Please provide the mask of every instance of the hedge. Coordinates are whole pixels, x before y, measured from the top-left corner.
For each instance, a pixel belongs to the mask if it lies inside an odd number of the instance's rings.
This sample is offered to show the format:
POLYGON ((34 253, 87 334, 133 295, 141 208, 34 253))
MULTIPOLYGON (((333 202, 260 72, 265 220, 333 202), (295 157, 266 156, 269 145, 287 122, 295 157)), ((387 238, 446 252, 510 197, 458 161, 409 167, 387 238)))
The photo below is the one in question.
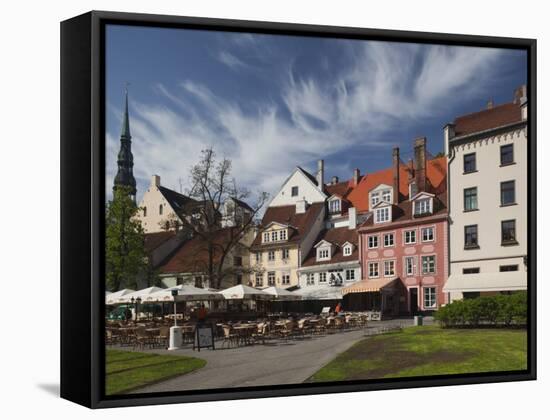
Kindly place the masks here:
POLYGON ((527 320, 527 293, 522 291, 507 295, 501 295, 487 296, 455 301, 440 308, 434 315, 436 320, 444 327, 465 327, 525 325, 527 320))

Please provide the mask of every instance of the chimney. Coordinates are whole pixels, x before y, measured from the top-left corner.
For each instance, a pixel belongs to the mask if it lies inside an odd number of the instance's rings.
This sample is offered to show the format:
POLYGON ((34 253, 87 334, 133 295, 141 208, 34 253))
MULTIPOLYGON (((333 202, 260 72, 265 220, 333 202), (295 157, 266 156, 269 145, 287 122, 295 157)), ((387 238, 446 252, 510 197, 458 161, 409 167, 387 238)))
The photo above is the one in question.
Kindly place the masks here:
POLYGON ((358 168, 356 168, 353 173, 353 185, 356 186, 358 185, 360 178, 360 169, 358 168))
POLYGON ((307 210, 308 205, 306 200, 298 200, 296 203, 296 214, 302 214, 306 212, 307 210))
POLYGON ((521 85, 521 86, 515 89, 514 92, 514 103, 518 105, 523 105, 527 100, 527 94, 526 85, 521 85))
POLYGON ((159 187, 160 185, 160 176, 156 175, 153 175, 151 179, 151 186, 154 186, 159 187))
POLYGON ((333 184, 337 184, 339 182, 339 178, 337 176, 333 176, 332 179, 331 183, 333 184))
POLYGON ((356 229, 357 223, 357 212, 355 207, 350 207, 348 210, 349 225, 349 229, 351 230, 356 229))
POLYGON ((426 137, 421 137, 416 139, 415 140, 414 150, 415 164, 415 181, 418 192, 422 192, 426 190, 426 137))
POLYGON ((450 143, 455 136, 455 124, 451 123, 449 123, 444 126, 444 147, 445 155, 448 156, 450 151, 450 143))
POLYGON ((393 203, 398 205, 399 201, 399 192, 400 178, 399 180, 400 174, 400 163, 399 148, 394 146, 392 153, 393 163, 392 167, 393 169, 393 203))
POLYGON ((319 190, 323 193, 324 187, 324 160, 318 160, 318 167, 317 174, 316 178, 319 190))
POLYGON ((487 109, 492 109, 494 107, 494 103, 493 99, 489 99, 487 103, 487 109))

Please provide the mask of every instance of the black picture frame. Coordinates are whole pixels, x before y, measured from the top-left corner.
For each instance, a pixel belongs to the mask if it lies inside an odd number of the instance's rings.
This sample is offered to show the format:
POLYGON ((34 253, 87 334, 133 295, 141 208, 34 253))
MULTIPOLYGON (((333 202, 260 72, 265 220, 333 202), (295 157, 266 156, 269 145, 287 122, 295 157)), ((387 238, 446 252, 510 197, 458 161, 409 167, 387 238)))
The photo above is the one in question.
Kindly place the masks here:
POLYGON ((511 38, 310 25, 141 14, 94 11, 61 22, 61 397, 91 408, 126 406, 331 393, 532 380, 536 379, 536 102, 536 40, 511 38), (326 37, 520 49, 525 50, 528 56, 528 155, 529 159, 528 188, 529 209, 528 220, 529 237, 528 252, 528 367, 526 371, 509 373, 483 373, 430 377, 288 385, 113 396, 104 396, 104 295, 103 268, 105 191, 105 81, 104 64, 105 44, 104 29, 107 24, 184 28, 322 37, 326 37))

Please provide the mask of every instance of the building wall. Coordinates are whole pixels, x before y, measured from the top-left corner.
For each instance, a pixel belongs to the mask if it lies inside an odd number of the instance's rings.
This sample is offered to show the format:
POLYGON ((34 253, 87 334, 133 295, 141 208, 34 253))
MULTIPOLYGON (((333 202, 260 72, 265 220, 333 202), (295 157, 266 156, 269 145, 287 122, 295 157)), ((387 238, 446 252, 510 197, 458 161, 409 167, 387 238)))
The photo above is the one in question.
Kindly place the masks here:
POLYGON ((289 178, 273 198, 269 205, 271 207, 277 206, 292 205, 296 204, 296 201, 305 200, 309 203, 324 202, 326 198, 325 194, 320 191, 318 187, 311 182, 300 170, 296 170, 289 178), (298 186, 298 195, 293 197, 292 194, 292 186, 298 186))
POLYGON ((137 214, 136 218, 141 221, 143 229, 147 233, 159 232, 165 230, 160 224, 173 218, 178 218, 174 211, 155 184, 152 181, 151 184, 145 193, 139 205, 140 209, 137 214), (161 216, 159 209, 161 204, 164 208, 161 216), (146 208, 147 212, 145 217, 143 208, 146 208))
POLYGON ((326 211, 324 206, 317 216, 313 224, 311 225, 310 230, 306 233, 301 242, 300 246, 300 250, 299 265, 303 263, 314 244, 325 224, 325 215, 326 211))
POLYGON ((299 284, 301 288, 306 288, 310 286, 320 286, 325 284, 328 287, 335 287, 329 285, 329 270, 342 270, 342 276, 344 281, 342 286, 350 285, 355 282, 361 280, 361 267, 358 261, 354 261, 350 262, 318 265, 299 268, 299 284), (307 285, 307 275, 310 273, 314 273, 314 285, 307 285), (354 270, 354 279, 347 281, 346 278, 346 270, 354 270), (319 283, 320 273, 327 273, 327 283, 319 283))
MULTIPOLYGON (((525 128, 503 134, 488 137, 459 145, 453 145, 452 140, 449 146, 455 157, 449 162, 450 220, 450 274, 462 275, 462 268, 480 267, 480 273, 499 272, 499 265, 517 264, 520 259, 519 267, 523 283, 527 286, 527 277, 522 257, 527 254, 527 133, 525 128), (501 221, 515 219, 518 245, 501 246, 501 221), (515 180, 516 205, 500 207, 500 182, 515 180), (479 249, 464 249, 464 226, 478 224, 478 237, 479 249), (464 188, 477 187, 478 211, 464 212, 464 188), (514 144, 514 164, 500 167, 500 145, 514 144), (463 162, 464 154, 476 152, 477 172, 464 174, 463 162)), ((461 298, 460 294, 454 293, 452 299, 461 298)), ((472 275, 472 282, 476 282, 476 276, 472 275)))
MULTIPOLYGON (((261 272, 263 281, 261 287, 265 287, 269 286, 268 281, 268 272, 275 272, 275 286, 280 287, 287 288, 298 284, 297 270, 299 266, 298 249, 298 244, 286 245, 281 244, 281 247, 272 247, 258 251, 261 255, 261 261, 257 263, 255 252, 251 252, 249 260, 251 265, 257 272, 261 272), (283 274, 290 274, 290 285, 282 284, 282 278, 283 274), (268 251, 272 249, 275 253, 275 261, 268 261, 268 251), (289 259, 282 259, 282 248, 289 249, 289 259)), ((256 273, 250 273, 249 280, 253 286, 256 286, 256 273)))
POLYGON ((434 310, 447 303, 447 294, 442 291, 448 275, 447 244, 447 221, 440 218, 424 218, 413 226, 391 228, 390 224, 387 229, 375 232, 360 232, 360 244, 361 248, 360 257, 362 275, 363 279, 373 279, 384 278, 384 260, 395 260, 395 275, 386 277, 391 278, 399 277, 407 291, 407 295, 403 303, 410 311, 409 292, 411 288, 418 288, 418 309, 423 310, 434 310), (424 306, 424 287, 436 287, 436 307, 429 308, 424 306), (422 256, 429 256, 435 254, 435 274, 422 274, 422 256), (425 227, 434 227, 434 240, 430 242, 422 242, 421 231, 425 227), (407 275, 405 268, 405 257, 415 257, 415 275, 407 275), (368 262, 379 262, 379 276, 374 278, 369 277, 368 262), (405 244, 404 231, 416 230, 416 244, 405 244), (394 233, 394 246, 384 247, 383 237, 384 233, 394 233), (378 235, 378 248, 368 248, 368 237, 372 235, 378 235))

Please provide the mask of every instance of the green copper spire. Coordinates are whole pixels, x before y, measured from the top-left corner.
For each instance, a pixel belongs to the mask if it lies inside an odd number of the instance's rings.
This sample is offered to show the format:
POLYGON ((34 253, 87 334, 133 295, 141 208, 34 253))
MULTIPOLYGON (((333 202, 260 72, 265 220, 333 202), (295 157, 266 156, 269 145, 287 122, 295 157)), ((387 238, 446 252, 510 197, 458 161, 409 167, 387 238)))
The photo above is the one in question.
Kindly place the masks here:
POLYGON ((130 129, 129 122, 128 101, 128 90, 126 86, 125 93, 125 105, 123 117, 121 133, 121 137, 124 137, 128 139, 131 139, 130 129))

